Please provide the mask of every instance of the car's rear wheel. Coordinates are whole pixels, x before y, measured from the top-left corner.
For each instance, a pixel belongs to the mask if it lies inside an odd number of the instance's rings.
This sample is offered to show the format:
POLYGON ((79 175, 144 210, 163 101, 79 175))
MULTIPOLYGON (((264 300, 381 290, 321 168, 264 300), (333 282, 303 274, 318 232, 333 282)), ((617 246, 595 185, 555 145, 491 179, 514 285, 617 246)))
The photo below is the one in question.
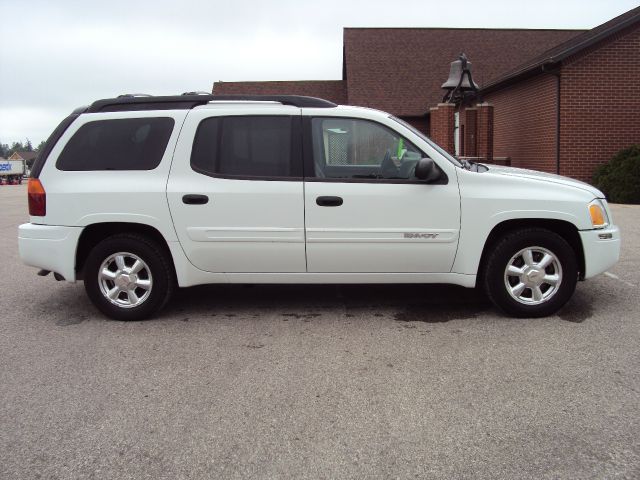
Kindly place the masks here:
POLYGON ((575 252, 563 237, 549 230, 540 228, 517 230, 509 233, 495 245, 488 255, 483 279, 486 292, 495 305, 510 315, 518 317, 541 317, 553 314, 566 304, 575 290, 578 276, 578 266, 575 252))
POLYGON ((90 252, 84 266, 84 278, 85 288, 90 299, 99 310, 109 317, 120 320, 138 320, 150 317, 159 311, 169 299, 174 289, 174 276, 169 255, 157 243, 145 236, 133 234, 119 234, 108 238, 97 244, 90 252))

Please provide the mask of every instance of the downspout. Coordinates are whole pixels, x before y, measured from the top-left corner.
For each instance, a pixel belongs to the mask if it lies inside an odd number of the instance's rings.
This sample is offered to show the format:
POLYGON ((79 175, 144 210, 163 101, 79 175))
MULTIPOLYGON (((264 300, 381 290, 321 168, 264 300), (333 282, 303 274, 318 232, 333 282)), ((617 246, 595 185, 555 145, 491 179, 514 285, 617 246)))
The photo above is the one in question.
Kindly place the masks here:
POLYGON ((556 76, 556 174, 560 175, 560 145, 561 111, 561 107, 560 103, 561 99, 561 77, 560 70, 559 70, 553 74, 556 76))
POLYGON ((561 121, 561 71, 560 64, 556 63, 557 64, 543 64, 540 70, 556 77, 556 153, 555 151, 556 174, 560 174, 560 154, 561 150, 560 145, 561 121))

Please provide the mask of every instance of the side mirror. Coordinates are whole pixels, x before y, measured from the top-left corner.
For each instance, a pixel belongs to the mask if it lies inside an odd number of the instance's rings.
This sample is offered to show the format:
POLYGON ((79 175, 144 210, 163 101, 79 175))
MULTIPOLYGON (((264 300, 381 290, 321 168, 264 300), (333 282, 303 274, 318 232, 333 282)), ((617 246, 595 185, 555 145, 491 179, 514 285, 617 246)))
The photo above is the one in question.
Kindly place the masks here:
POLYGON ((429 181, 437 179, 439 175, 438 170, 433 160, 427 157, 428 158, 421 158, 418 162, 415 169, 415 177, 421 180, 427 180, 429 181))

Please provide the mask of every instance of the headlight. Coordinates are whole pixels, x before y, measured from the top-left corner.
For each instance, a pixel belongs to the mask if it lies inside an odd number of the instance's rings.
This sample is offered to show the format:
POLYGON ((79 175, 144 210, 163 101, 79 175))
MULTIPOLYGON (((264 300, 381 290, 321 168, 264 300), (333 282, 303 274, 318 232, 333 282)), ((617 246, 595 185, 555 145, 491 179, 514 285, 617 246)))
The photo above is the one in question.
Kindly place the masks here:
POLYGON ((595 200, 589 204, 588 208, 592 224, 594 228, 603 228, 607 227, 609 223, 605 208, 600 200, 595 200))

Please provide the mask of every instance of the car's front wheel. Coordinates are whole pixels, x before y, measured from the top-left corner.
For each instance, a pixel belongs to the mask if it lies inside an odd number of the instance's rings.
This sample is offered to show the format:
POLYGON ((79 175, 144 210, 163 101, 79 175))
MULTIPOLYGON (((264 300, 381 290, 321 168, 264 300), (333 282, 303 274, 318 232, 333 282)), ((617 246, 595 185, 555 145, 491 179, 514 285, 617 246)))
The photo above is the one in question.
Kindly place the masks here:
POLYGON ((508 314, 517 317, 541 317, 553 314, 566 304, 575 290, 578 277, 578 265, 574 250, 563 237, 549 230, 540 228, 520 229, 509 233, 494 246, 487 258, 484 276, 484 288, 493 303, 508 314))
POLYGON ((161 309, 167 302, 174 288, 174 277, 170 259, 166 252, 150 238, 135 234, 120 234, 107 238, 96 245, 89 254, 84 266, 84 283, 87 294, 96 307, 107 316, 120 320, 139 320, 150 317, 161 309))

